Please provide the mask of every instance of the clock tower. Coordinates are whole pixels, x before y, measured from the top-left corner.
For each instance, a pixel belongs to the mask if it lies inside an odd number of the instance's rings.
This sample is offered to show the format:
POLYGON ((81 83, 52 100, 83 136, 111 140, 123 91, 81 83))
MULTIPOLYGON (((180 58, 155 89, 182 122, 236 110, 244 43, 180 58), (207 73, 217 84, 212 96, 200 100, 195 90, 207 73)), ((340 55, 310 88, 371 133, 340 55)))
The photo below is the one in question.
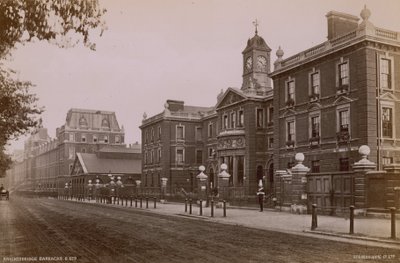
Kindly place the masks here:
POLYGON ((258 25, 256 20, 255 24, 256 28, 255 32, 255 36, 247 41, 247 45, 243 52, 243 83, 241 89, 245 91, 249 89, 254 90, 258 93, 268 91, 272 89, 271 80, 268 76, 270 72, 270 54, 271 50, 266 43, 263 38, 258 35, 257 27, 258 25))

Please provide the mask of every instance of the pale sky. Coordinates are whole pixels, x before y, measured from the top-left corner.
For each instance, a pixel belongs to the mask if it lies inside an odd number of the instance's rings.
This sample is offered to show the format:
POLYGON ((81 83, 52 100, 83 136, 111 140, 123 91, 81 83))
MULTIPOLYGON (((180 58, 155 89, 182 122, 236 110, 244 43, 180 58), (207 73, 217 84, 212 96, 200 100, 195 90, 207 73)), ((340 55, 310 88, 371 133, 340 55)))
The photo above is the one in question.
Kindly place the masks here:
MULTIPOLYGON (((326 13, 333 10, 358 16, 365 3, 371 12, 370 20, 375 26, 400 32, 400 0, 394 0, 233 0, 194 0, 190 1, 178 0, 144 0, 140 1, 126 0, 100 0, 102 6, 108 10, 105 18, 108 29, 101 38, 94 38, 98 50, 92 51, 81 46, 67 49, 62 49, 44 42, 31 43, 17 48, 5 64, 17 71, 21 80, 28 80, 37 85, 31 91, 37 94, 40 100, 39 105, 44 106, 46 110, 42 115, 44 127, 48 128, 50 136, 54 139, 56 128, 64 124, 67 111, 71 108, 78 108, 115 111, 120 125, 125 125, 126 144, 140 141, 140 128, 143 112, 150 116, 161 112, 166 99, 184 100, 186 105, 213 106, 216 102, 216 97, 220 90, 230 87, 240 87, 242 83, 242 52, 246 45, 247 39, 254 36, 254 27, 252 23, 257 18, 260 24, 258 30, 272 50, 271 61, 275 61, 276 57, 275 53, 280 45, 285 53, 284 58, 288 57, 325 41, 327 34, 326 13)), ((23 148, 23 138, 12 144, 13 148, 23 148)))

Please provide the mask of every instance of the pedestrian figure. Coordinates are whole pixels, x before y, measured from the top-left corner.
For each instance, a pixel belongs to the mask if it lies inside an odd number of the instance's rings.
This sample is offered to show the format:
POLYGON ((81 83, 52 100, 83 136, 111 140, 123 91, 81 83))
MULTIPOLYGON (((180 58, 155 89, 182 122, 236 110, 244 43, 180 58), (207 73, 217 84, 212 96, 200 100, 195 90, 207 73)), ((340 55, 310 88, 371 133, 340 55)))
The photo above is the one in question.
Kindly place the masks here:
POLYGON ((262 181, 260 180, 258 192, 257 192, 260 208, 260 212, 263 212, 263 205, 265 193, 264 188, 262 184, 262 181))

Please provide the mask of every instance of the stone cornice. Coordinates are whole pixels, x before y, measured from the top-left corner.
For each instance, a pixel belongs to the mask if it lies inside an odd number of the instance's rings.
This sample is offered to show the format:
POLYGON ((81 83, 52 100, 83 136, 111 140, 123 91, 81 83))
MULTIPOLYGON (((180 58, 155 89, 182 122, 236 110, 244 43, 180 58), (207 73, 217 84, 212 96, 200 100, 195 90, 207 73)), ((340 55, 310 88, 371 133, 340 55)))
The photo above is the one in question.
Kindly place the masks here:
POLYGON ((400 33, 398 32, 388 30, 374 27, 375 28, 360 28, 356 30, 340 36, 301 52, 286 59, 275 62, 275 71, 270 74, 270 77, 275 77, 296 67, 336 52, 365 41, 381 43, 382 44, 394 46, 400 48, 400 33))

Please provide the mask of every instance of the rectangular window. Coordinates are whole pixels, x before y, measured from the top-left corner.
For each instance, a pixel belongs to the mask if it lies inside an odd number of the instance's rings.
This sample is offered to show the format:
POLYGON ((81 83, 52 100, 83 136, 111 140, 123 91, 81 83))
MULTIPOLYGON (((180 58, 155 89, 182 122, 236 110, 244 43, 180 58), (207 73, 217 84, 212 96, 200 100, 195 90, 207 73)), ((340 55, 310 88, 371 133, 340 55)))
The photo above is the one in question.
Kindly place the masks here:
POLYGON ((115 136, 115 143, 118 144, 121 142, 120 137, 121 136, 115 136))
POLYGON ((349 72, 348 63, 346 62, 338 65, 339 81, 339 87, 350 84, 349 83, 349 72))
POLYGON ((162 132, 161 126, 158 126, 158 139, 161 140, 161 136, 162 132))
POLYGON ((311 162, 311 172, 314 173, 320 173, 320 162, 319 160, 315 160, 311 162))
POLYGON ((311 118, 311 138, 319 137, 320 136, 319 132, 320 122, 320 117, 318 116, 314 116, 312 117, 311 118))
POLYGON ((223 129, 227 129, 228 127, 228 116, 227 115, 223 115, 222 121, 222 125, 223 129))
POLYGON ((69 146, 69 159, 74 159, 75 157, 75 149, 72 145, 70 148, 69 146))
POLYGON ((86 136, 87 135, 83 134, 81 136, 81 142, 86 142, 86 136))
POLYGON ((394 163, 393 162, 393 157, 382 157, 382 165, 386 165, 394 163))
POLYGON ((203 151, 201 150, 197 150, 196 153, 196 164, 200 165, 201 164, 203 163, 203 155, 202 157, 203 151))
POLYGON ((381 88, 386 89, 390 89, 392 88, 391 81, 391 61, 388 59, 381 59, 380 62, 380 84, 381 88))
POLYGON ((339 131, 342 132, 349 132, 349 125, 350 121, 349 116, 349 110, 347 109, 345 110, 343 110, 339 111, 339 131))
POLYGON ((349 171, 350 166, 349 165, 349 158, 340 158, 339 161, 339 170, 342 171, 349 171))
POLYGON ((268 124, 271 125, 273 124, 273 117, 274 109, 273 107, 269 107, 268 110, 268 124))
POLYGON ((184 138, 184 126, 176 126, 176 138, 179 140, 183 140, 184 138))
POLYGON ((106 134, 104 137, 104 143, 108 143, 108 136, 106 134))
POLYGON ((161 162, 162 154, 162 152, 161 148, 158 148, 158 162, 161 162))
POLYGON ((93 135, 93 142, 96 143, 98 142, 98 138, 97 135, 93 135))
POLYGON ((154 150, 151 150, 150 161, 151 164, 155 163, 154 162, 154 150))
POLYGON ((393 115, 392 108, 389 108, 385 107, 383 108, 382 109, 382 135, 383 137, 392 138, 393 136, 393 115))
POLYGON ((211 123, 209 123, 208 128, 208 137, 212 137, 213 133, 213 124, 211 123))
POLYGON ((176 152, 176 162, 179 164, 183 164, 184 162, 184 149, 177 149, 176 152))
POLYGON ((195 137, 196 135, 196 141, 202 141, 202 128, 200 127, 196 127, 196 132, 195 137))
POLYGON ((153 143, 154 139, 154 128, 151 128, 151 140, 153 143))
POLYGON ((315 96, 320 94, 320 79, 319 72, 311 74, 311 94, 315 96))
POLYGON ((295 83, 294 81, 290 81, 288 82, 287 83, 287 102, 294 101, 295 95, 295 83))
POLYGON ((234 112, 233 111, 230 115, 230 126, 231 128, 235 128, 236 126, 236 113, 234 112))
POLYGON ((290 121, 288 122, 287 123, 287 141, 290 142, 295 141, 295 123, 294 121, 290 121))
POLYGON ((256 110, 256 122, 257 128, 261 128, 263 127, 264 117, 264 110, 259 108, 257 109, 256 110))
POLYGON ((244 125, 244 114, 243 110, 240 110, 238 113, 238 125, 239 127, 243 127, 244 125))
POLYGON ((73 142, 74 141, 76 140, 74 139, 75 137, 73 133, 70 133, 69 136, 69 141, 73 142))
POLYGON ((273 144, 274 140, 273 138, 269 138, 268 144, 268 148, 272 149, 273 148, 273 144))

